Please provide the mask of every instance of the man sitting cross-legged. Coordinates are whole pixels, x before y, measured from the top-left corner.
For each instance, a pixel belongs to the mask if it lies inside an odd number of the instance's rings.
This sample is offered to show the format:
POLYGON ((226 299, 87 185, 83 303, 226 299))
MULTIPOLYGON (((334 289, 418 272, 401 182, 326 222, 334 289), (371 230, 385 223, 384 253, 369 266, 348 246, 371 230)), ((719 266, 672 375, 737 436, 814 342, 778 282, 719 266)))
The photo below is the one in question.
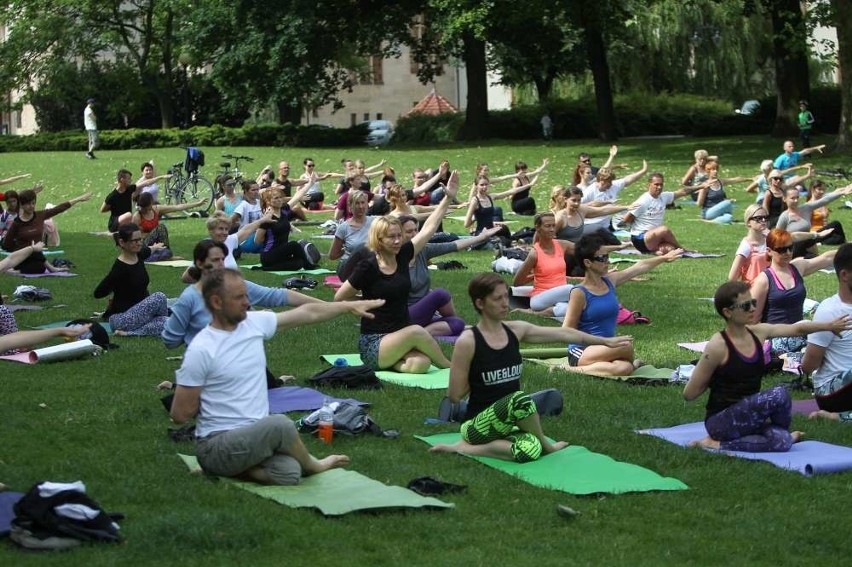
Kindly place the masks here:
POLYGON ((285 415, 270 415, 266 388, 264 340, 270 340, 277 330, 326 321, 344 313, 351 313, 359 317, 371 317, 369 310, 381 306, 384 300, 325 303, 305 305, 286 312, 248 312, 249 304, 245 281, 237 270, 225 269, 206 274, 202 287, 203 298, 213 318, 211 324, 199 333, 188 347, 176 376, 177 386, 171 412, 174 421, 180 424, 197 415, 196 452, 199 464, 207 473, 240 478, 264 484, 295 485, 304 476, 347 465, 350 459, 344 455, 332 455, 319 460, 309 453, 299 437, 294 423, 285 415))

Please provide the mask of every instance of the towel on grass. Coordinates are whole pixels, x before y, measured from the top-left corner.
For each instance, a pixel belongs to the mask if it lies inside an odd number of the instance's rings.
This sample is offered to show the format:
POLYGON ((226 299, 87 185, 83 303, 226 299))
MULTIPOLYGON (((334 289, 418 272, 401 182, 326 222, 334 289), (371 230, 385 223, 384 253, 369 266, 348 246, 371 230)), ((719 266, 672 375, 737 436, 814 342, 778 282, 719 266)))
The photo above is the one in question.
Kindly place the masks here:
MULTIPOLYGON (((334 274, 334 271, 323 268, 318 268, 316 269, 306 269, 291 271, 263 271, 266 273, 281 276, 290 276, 304 274, 319 276, 322 275, 334 274)), ((261 264, 247 264, 239 266, 244 269, 252 269, 256 268, 260 270, 261 264)))
POLYGON ((0 538, 7 536, 10 532, 12 520, 15 518, 14 506, 24 495, 24 493, 8 491, 0 492, 0 538))
POLYGON ((25 274, 21 273, 15 274, 20 277, 27 278, 57 277, 76 277, 78 274, 70 272, 52 272, 45 270, 44 272, 36 274, 25 274))
POLYGON ((694 352, 702 353, 706 347, 709 341, 704 341, 700 342, 690 342, 676 343, 681 347, 694 352))
MULTIPOLYGON (((356 472, 343 469, 333 469, 322 473, 302 478, 297 486, 267 486, 230 479, 222 479, 240 489, 293 508, 316 508, 325 516, 337 516, 360 510, 371 510, 393 508, 451 508, 455 505, 435 498, 421 496, 406 488, 386 485, 356 472)), ((178 454, 191 472, 199 472, 200 468, 194 456, 178 454)))
MULTIPOLYGON (((404 373, 388 370, 382 370, 376 371, 376 375, 381 381, 407 387, 411 387, 425 389, 446 389, 449 384, 449 369, 439 369, 432 365, 426 374, 412 374, 404 373)), ((330 354, 321 356, 322 359, 330 364, 334 364, 337 359, 342 358, 351 366, 362 365, 363 363, 358 354, 330 354)))
POLYGON ((568 361, 568 357, 556 358, 529 358, 524 355, 524 359, 531 363, 547 367, 553 370, 557 369, 575 374, 585 375, 603 379, 607 379, 624 382, 636 385, 656 385, 669 384, 672 374, 676 371, 666 368, 658 368, 652 365, 644 365, 636 369, 629 376, 612 376, 588 372, 583 372, 578 370, 574 367, 569 366, 568 361))
POLYGON ((189 260, 162 260, 164 261, 150 262, 146 263, 146 266, 161 266, 166 267, 185 268, 193 266, 193 262, 189 260))
MULTIPOLYGON (((29 328, 36 329, 48 329, 67 326, 70 321, 68 320, 64 320, 40 325, 29 328)), ((108 334, 112 335, 112 330, 111 326, 108 322, 99 320, 95 321, 93 318, 92 322, 97 322, 105 329, 108 334)))
MULTIPOLYGON (((488 466, 506 473, 535 486, 580 495, 603 493, 612 493, 643 492, 655 490, 684 490, 689 488, 678 479, 663 477, 652 471, 636 465, 617 461, 605 455, 592 452, 582 446, 570 446, 555 453, 546 455, 535 461, 523 464, 494 458, 464 455, 488 466)), ((430 445, 456 443, 460 438, 460 433, 445 433, 428 436, 414 436, 430 445)))
MULTIPOLYGON (((806 476, 834 473, 852 469, 852 448, 816 441, 803 441, 794 444, 789 452, 775 452, 757 453, 733 451, 711 451, 745 459, 766 461, 780 468, 796 472, 806 476)), ((707 432, 703 422, 696 422, 665 428, 637 430, 636 433, 654 436, 686 448, 690 442, 707 437, 707 432)))
POLYGON ((285 413, 293 411, 312 411, 321 408, 326 399, 332 402, 346 402, 354 405, 369 406, 369 403, 350 398, 343 399, 326 395, 316 389, 294 386, 285 386, 268 390, 269 414, 285 413))
POLYGON ((338 289, 342 286, 342 282, 337 275, 332 275, 324 278, 324 285, 328 286, 334 289, 338 289))

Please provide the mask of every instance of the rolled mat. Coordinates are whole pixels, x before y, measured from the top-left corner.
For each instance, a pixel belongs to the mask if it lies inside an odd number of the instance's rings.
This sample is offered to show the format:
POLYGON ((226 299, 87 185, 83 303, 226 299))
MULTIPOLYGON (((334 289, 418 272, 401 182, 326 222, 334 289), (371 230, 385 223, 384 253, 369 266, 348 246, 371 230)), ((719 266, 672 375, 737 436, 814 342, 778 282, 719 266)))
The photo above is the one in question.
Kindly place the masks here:
MULTIPOLYGON (((678 479, 663 477, 652 471, 636 465, 617 461, 605 455, 592 452, 582 446, 569 446, 559 451, 546 455, 535 461, 523 464, 494 458, 465 455, 490 467, 515 477, 524 482, 540 487, 578 495, 601 493, 613 493, 642 492, 658 490, 685 490, 689 487, 678 479)), ((444 433, 426 437, 414 436, 430 445, 455 443, 461 438, 459 433, 444 433)))
MULTIPOLYGON (((229 479, 222 479, 240 489, 293 508, 315 507, 325 516, 337 516, 360 510, 370 510, 394 508, 451 508, 455 505, 432 497, 423 497, 406 488, 386 485, 356 472, 343 469, 333 469, 322 473, 302 478, 297 486, 266 486, 229 479)), ((192 472, 201 471, 195 456, 179 454, 179 456, 192 472)))
POLYGON ((146 266, 160 266, 164 267, 185 268, 192 266, 193 262, 189 260, 162 260, 164 261, 150 262, 146 263, 146 266))
MULTIPOLYGON (((708 451, 745 459, 766 461, 780 468, 800 473, 805 476, 811 476, 834 473, 852 469, 852 448, 816 441, 803 441, 794 444, 789 452, 756 453, 733 451, 717 451, 706 449, 708 451)), ((703 421, 666 428, 637 430, 636 433, 653 436, 685 447, 691 442, 708 436, 703 421)))
MULTIPOLYGON (((432 365, 426 374, 414 374, 404 373, 388 370, 382 370, 376 371, 376 376, 382 381, 406 387, 411 387, 425 389, 446 389, 449 384, 449 368, 440 369, 432 365)), ((330 354, 328 355, 320 355, 322 359, 330 364, 334 364, 339 359, 344 359, 348 365, 354 366, 364 364, 358 354, 330 354)))
POLYGON ((28 274, 20 273, 16 274, 20 277, 27 278, 57 277, 76 277, 78 274, 70 272, 52 272, 47 271, 37 274, 28 274))
MULTIPOLYGON (((318 276, 323 275, 334 274, 334 271, 323 268, 319 268, 315 269, 307 269, 291 271, 264 271, 267 273, 282 276, 292 276, 301 274, 305 274, 318 276)), ((240 268, 247 269, 260 268, 262 264, 248 264, 244 265, 240 265, 240 268)))
POLYGON ((97 348, 90 339, 85 339, 59 344, 52 346, 11 355, 0 356, 0 360, 3 360, 28 364, 35 364, 41 362, 56 362, 77 359, 91 354, 95 352, 97 348))

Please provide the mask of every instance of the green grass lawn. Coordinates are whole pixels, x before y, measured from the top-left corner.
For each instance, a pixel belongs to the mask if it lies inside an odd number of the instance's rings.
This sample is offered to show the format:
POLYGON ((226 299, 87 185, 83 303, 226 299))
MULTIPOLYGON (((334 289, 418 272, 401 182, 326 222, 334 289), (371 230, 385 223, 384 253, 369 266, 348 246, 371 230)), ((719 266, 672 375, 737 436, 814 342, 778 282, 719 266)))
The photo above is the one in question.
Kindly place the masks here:
MULTIPOLYGON (((549 435, 679 479, 691 486, 689 491, 579 497, 532 487, 475 462, 454 455, 431 455, 414 436, 453 429, 424 425, 424 418, 434 416, 442 393, 389 386, 379 391, 354 392, 355 397, 374 403, 370 413, 382 427, 401 430, 399 440, 336 437, 333 450, 351 455, 352 469, 383 482, 403 486, 412 478, 428 475, 469 487, 466 493, 446 497, 456 509, 440 511, 384 511, 327 519, 314 511, 290 509, 188 473, 175 454, 194 450, 191 444, 173 444, 165 434, 171 424, 154 387, 179 367, 158 339, 114 338, 121 348, 95 359, 35 366, 1 363, 0 398, 0 481, 21 492, 40 480, 85 481, 92 496, 107 510, 125 512, 123 544, 90 546, 59 555, 27 555, 10 546, 0 546, 0 564, 124 565, 328 565, 585 564, 600 565, 719 564, 756 565, 834 562, 849 552, 842 502, 848 502, 852 473, 808 478, 764 464, 688 450, 631 432, 636 429, 702 420, 704 399, 686 405, 679 387, 637 387, 525 366, 525 390, 559 387, 567 400, 564 414, 543 424, 549 435), (582 513, 572 521, 556 516, 556 504, 566 504, 582 513)), ((26 281, 3 275, 1 291, 8 296, 20 282, 49 287, 55 298, 43 311, 16 313, 20 328, 90 315, 104 305, 91 294, 117 254, 111 240, 88 232, 105 230, 106 215, 97 213, 118 168, 127 167, 137 176, 142 161, 154 159, 160 172, 183 158, 181 149, 103 152, 92 162, 79 153, 0 154, 1 177, 29 171, 47 187, 38 201, 57 203, 91 189, 96 197, 57 218, 66 256, 76 264, 77 278, 26 281)), ((699 222, 697 209, 687 205, 667 213, 667 222, 687 247, 726 255, 718 259, 682 260, 656 269, 645 282, 628 283, 618 289, 622 303, 651 317, 653 325, 620 328, 635 335, 637 354, 655 366, 673 367, 697 356, 676 346, 676 342, 704 340, 723 325, 707 298, 726 277, 735 248, 746 231, 742 222, 722 227, 699 222)), ((339 170, 341 157, 363 158, 369 165, 385 158, 407 182, 414 166, 431 167, 446 157, 468 187, 476 162, 488 161, 494 174, 510 173, 519 158, 535 168, 546 156, 552 163, 533 193, 542 209, 553 185, 566 183, 579 150, 589 151, 600 166, 608 149, 595 141, 566 144, 491 144, 479 147, 452 146, 428 150, 205 148, 209 165, 201 170, 212 179, 221 153, 240 152, 257 158, 250 173, 287 158, 297 174, 304 156, 316 160, 318 171, 339 170)), ((635 170, 648 158, 651 171, 663 171, 672 190, 700 147, 721 156, 722 176, 754 175, 761 160, 779 155, 782 140, 758 138, 623 142, 617 160, 635 170)), ((276 374, 295 374, 301 382, 323 368, 319 354, 357 351, 357 321, 348 316, 319 326, 278 334, 267 346, 268 365, 276 374)), ((491 252, 463 252, 448 257, 465 263, 467 271, 433 272, 433 286, 451 289, 459 312, 470 322, 475 320, 465 289, 472 274, 490 268, 491 252)), ((205 231, 201 219, 168 221, 175 253, 186 258, 205 231)), ((794 416, 794 428, 805 430, 810 438, 852 446, 852 429, 835 423, 812 423, 794 416)), ((151 287, 175 298, 182 290, 179 268, 149 267, 151 287)), ((834 276, 817 273, 807 280, 808 297, 820 300, 836 292, 834 276)), ((738 185, 729 194, 739 200, 735 219, 753 198, 738 185)), ((262 272, 245 272, 252 280, 275 287, 282 279, 262 272)), ((852 227, 852 212, 835 203, 831 217, 852 227)), ((816 156, 819 167, 849 165, 844 156, 816 156)), ((646 189, 644 181, 625 190, 626 203, 646 189)), ((304 441, 319 456, 329 451, 312 438, 304 441)), ((332 290, 320 286, 313 294, 331 300, 332 290)), ((790 375, 768 377, 766 385, 789 379, 790 375)), ((446 229, 461 231, 461 223, 446 220, 446 229)), ((327 252, 329 240, 316 240, 320 249, 327 252)))

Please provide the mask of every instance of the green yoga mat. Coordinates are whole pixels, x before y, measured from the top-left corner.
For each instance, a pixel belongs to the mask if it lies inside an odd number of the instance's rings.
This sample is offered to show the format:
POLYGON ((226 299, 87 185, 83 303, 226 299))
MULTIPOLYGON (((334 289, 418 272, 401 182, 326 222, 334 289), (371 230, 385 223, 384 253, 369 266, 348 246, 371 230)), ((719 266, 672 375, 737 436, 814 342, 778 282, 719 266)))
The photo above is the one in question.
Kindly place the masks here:
MULTIPOLYGON (((376 371, 377 377, 382 381, 402 386, 434 390, 447 388, 449 384, 449 369, 440 369, 431 365, 429 372, 425 374, 410 374, 384 370, 376 371)), ((337 359, 342 358, 346 360, 347 364, 352 366, 364 364, 358 354, 330 354, 326 355, 320 355, 322 359, 330 364, 334 364, 337 359)))
MULTIPOLYGON (((652 471, 636 465, 617 461, 605 455, 592 452, 582 446, 571 446, 541 458, 536 461, 524 464, 487 457, 466 456, 535 486, 580 495, 600 493, 611 493, 644 492, 658 490, 685 490, 689 487, 678 479, 663 477, 652 471)), ((460 433, 444 433, 426 437, 414 436, 430 445, 456 443, 460 438, 460 433)))
MULTIPOLYGON (((309 270, 285 271, 265 271, 264 273, 272 274, 280 276, 293 276, 301 274, 313 275, 317 276, 335 274, 334 271, 323 268, 319 268, 315 269, 309 270)), ((245 269, 260 268, 262 264, 248 264, 244 265, 240 265, 240 268, 245 269)))
MULTIPOLYGON (((31 327, 29 328, 36 329, 49 329, 61 327, 65 327, 71 321, 67 320, 65 321, 59 321, 31 327)), ((97 320, 98 323, 105 329, 108 334, 112 334, 112 330, 111 326, 108 322, 97 320)))
POLYGON ((527 362, 575 374, 591 376, 598 378, 620 381, 632 384, 642 384, 649 385, 668 384, 674 371, 673 369, 663 368, 658 368, 651 365, 644 365, 635 370, 631 375, 625 376, 611 376, 587 372, 578 372, 568 365, 568 357, 556 358, 548 358, 544 359, 523 357, 527 362))
MULTIPOLYGON (((66 253, 60 249, 49 250, 45 249, 41 253, 46 256, 56 255, 60 255, 66 253)), ((8 256, 13 253, 4 250, 0 250, 0 255, 4 256, 8 256)))
MULTIPOLYGON (((337 516, 360 510, 369 510, 393 508, 451 508, 455 505, 435 498, 421 496, 410 490, 399 486, 389 486, 356 472, 343 469, 333 469, 323 473, 303 478, 298 486, 267 486, 230 479, 222 479, 240 489, 293 508, 318 508, 325 516, 337 516)), ((179 454, 179 456, 192 472, 201 471, 195 456, 179 454)))

